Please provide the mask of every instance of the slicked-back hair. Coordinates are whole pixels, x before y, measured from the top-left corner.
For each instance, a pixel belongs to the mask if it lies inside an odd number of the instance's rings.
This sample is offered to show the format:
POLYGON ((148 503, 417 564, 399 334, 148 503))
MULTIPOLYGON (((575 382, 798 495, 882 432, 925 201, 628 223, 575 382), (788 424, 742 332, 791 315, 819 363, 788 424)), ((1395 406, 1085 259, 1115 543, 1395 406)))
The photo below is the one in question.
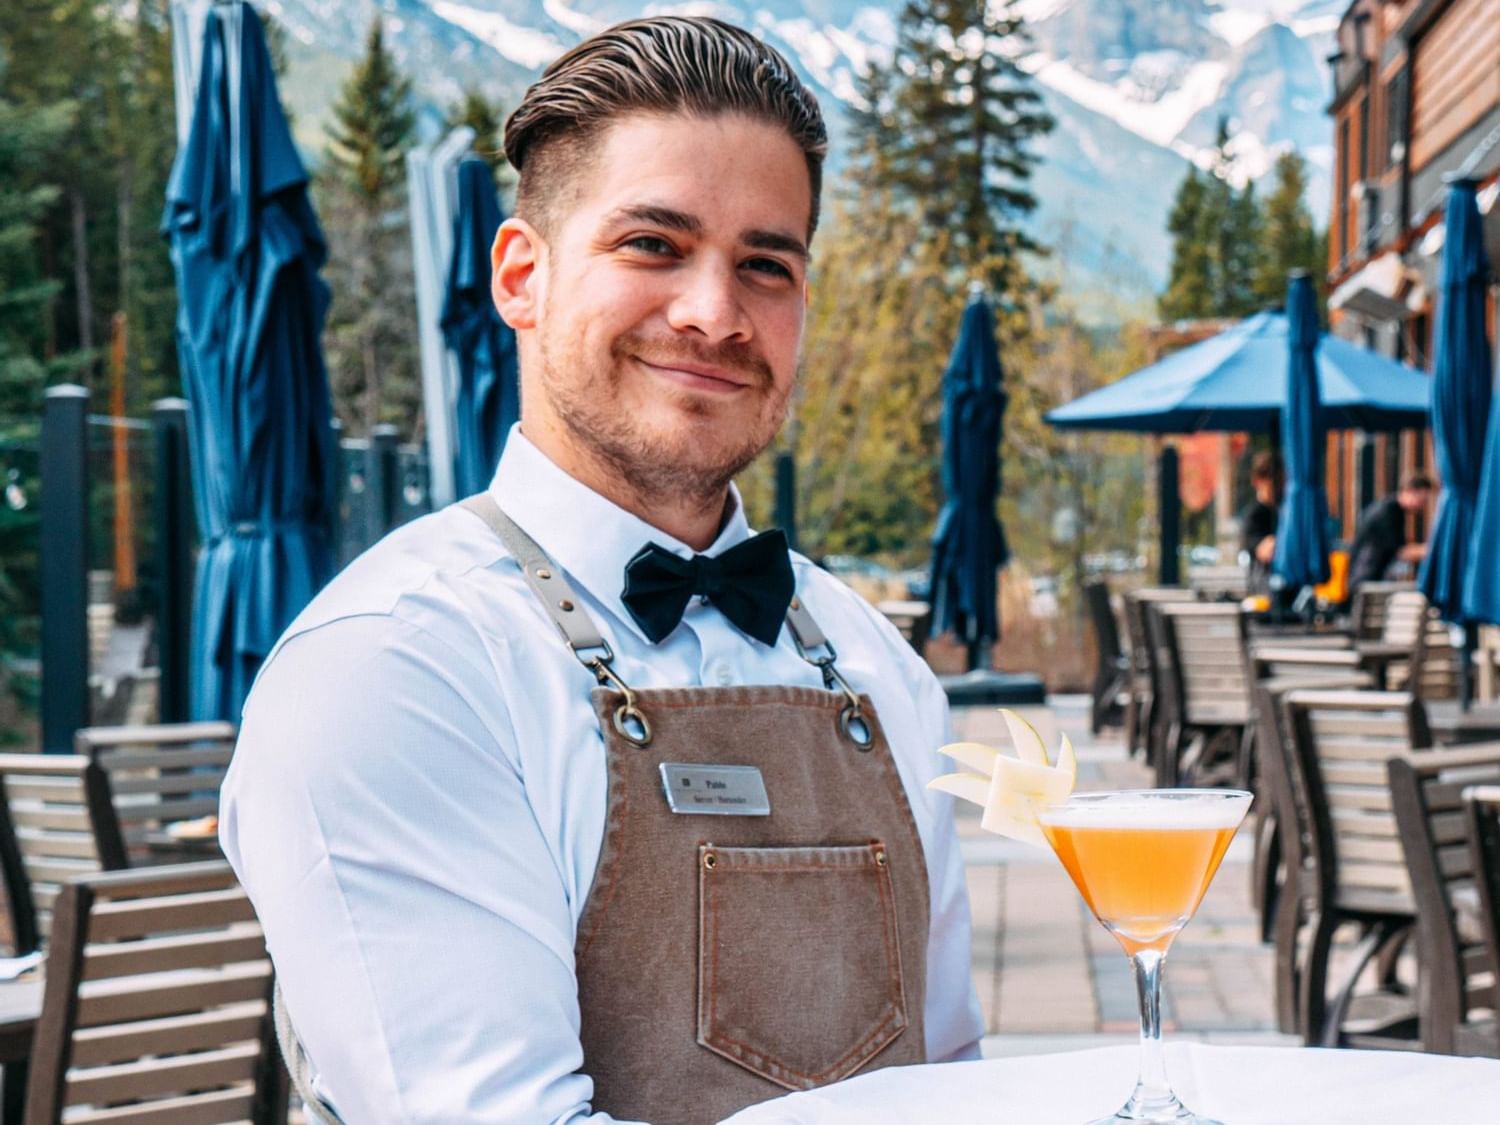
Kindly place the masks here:
POLYGON ((783 127, 806 156, 811 192, 808 239, 817 226, 827 132, 818 102, 782 55, 748 31, 710 17, 662 16, 620 23, 582 42, 549 65, 505 124, 505 156, 519 175, 516 212, 545 235, 576 194, 576 179, 587 167, 598 138, 616 119, 631 113, 680 114, 705 118, 736 113, 783 127))

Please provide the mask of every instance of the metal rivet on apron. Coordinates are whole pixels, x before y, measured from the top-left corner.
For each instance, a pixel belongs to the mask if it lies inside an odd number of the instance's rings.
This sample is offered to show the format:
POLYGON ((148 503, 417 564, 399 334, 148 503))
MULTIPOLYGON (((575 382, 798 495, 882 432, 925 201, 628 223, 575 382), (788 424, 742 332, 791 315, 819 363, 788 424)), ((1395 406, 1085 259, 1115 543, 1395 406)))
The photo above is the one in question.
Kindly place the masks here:
POLYGON ((558 604, 560 609, 566 612, 570 612, 574 610, 574 602, 563 598, 558 604))
POLYGON ((876 852, 874 858, 877 865, 882 867, 886 866, 887 862, 886 853, 882 850, 876 852))
POLYGON ((715 853, 709 852, 703 856, 703 865, 707 870, 712 870, 716 867, 717 859, 715 853))
POLYGON ((539 579, 546 580, 550 579, 552 576, 551 571, 545 568, 541 568, 536 571, 536 575, 539 579))

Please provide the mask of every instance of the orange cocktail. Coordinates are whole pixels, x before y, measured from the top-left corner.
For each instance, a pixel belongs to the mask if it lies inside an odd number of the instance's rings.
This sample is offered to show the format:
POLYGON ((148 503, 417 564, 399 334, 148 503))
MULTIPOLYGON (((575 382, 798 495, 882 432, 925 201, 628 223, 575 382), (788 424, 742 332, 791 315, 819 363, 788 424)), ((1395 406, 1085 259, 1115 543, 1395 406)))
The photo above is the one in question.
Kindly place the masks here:
POLYGON ((1067 818, 1051 824, 1043 814, 1042 828, 1057 855, 1097 919, 1113 934, 1130 955, 1145 947, 1165 951, 1171 940, 1194 914, 1234 835, 1238 823, 1171 826, 1121 824, 1101 827, 1067 818))
POLYGON ((1170 1123, 1177 1125, 1218 1125, 1186 1109, 1169 1086, 1161 1053, 1160 988, 1162 966, 1171 942, 1194 914, 1250 805, 1251 793, 1225 790, 1144 790, 1074 794, 1056 802, 1038 804, 1034 809, 1042 831, 1095 916, 1116 937, 1132 961, 1141 1009, 1142 1051, 1140 1075, 1133 1095, 1116 1115, 1093 1124, 1170 1123))

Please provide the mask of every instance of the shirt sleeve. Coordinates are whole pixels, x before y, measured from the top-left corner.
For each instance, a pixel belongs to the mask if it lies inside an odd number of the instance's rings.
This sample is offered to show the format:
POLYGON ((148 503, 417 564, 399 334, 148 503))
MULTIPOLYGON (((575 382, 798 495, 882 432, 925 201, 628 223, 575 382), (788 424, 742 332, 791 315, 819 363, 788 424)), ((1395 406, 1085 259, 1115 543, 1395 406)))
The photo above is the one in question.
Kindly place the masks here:
POLYGON ((425 631, 383 616, 343 618, 291 639, 265 667, 245 709, 242 731, 221 801, 221 840, 259 915, 292 1021, 317 1075, 317 1086, 350 1125, 391 1122, 600 1123, 613 1119, 590 1113, 591 1081, 582 1071, 571 914, 559 868, 534 818, 513 747, 498 742, 510 726, 498 684, 425 631))

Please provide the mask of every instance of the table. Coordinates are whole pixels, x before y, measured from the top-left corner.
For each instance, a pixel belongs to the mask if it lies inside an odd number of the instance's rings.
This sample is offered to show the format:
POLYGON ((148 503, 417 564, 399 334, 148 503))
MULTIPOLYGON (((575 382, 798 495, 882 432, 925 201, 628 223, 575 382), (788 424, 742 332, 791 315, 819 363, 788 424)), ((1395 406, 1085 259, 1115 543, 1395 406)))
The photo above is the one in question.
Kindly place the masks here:
MULTIPOLYGON (((1404 1125, 1494 1121, 1500 1099, 1500 1061, 1389 1052, 1292 1048, 1215 1046, 1169 1041, 1166 1048, 1168 1073, 1188 1108, 1234 1125, 1404 1125)), ((907 1125, 937 1121, 949 1125, 1079 1125, 1117 1111, 1134 1085, 1137 1060, 1136 1047, 1110 1047, 1077 1052, 881 1070, 813 1091, 793 1094, 748 1108, 728 1119, 725 1125, 907 1125)))
POLYGON ((0 983, 0 1061, 4 1074, 4 1087, 0 1102, 0 1125, 20 1125, 24 1109, 25 1085, 36 1027, 42 1009, 43 997, 43 983, 37 974, 24 979, 0 983))

